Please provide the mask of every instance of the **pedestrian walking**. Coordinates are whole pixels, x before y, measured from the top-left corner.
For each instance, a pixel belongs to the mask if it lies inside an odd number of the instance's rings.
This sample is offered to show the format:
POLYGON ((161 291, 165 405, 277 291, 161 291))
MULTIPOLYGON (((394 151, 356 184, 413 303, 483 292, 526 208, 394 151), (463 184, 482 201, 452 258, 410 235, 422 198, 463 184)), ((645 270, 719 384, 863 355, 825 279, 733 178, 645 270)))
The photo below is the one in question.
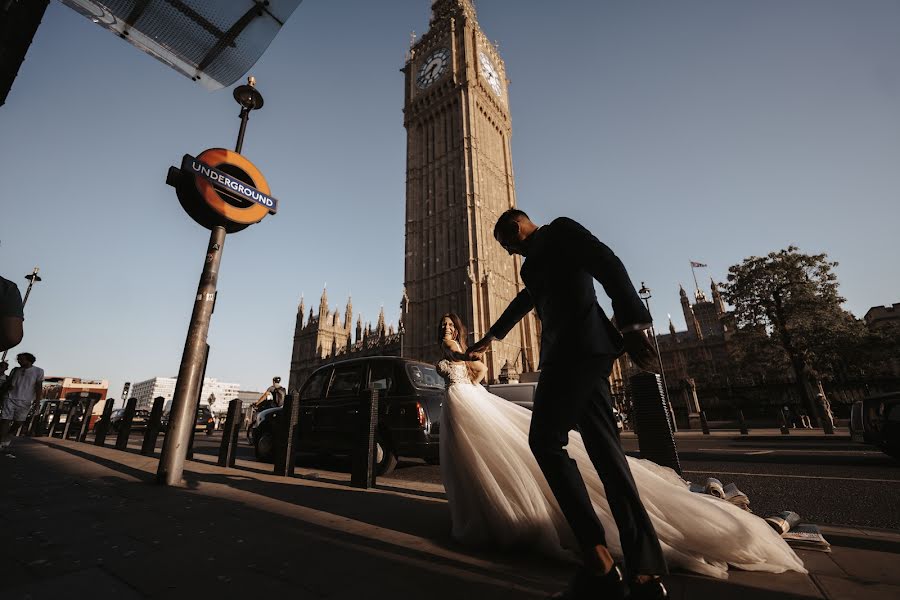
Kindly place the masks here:
POLYGON ((3 386, 0 407, 0 452, 11 458, 16 458, 9 448, 11 440, 10 432, 13 425, 21 427, 32 409, 36 410, 41 400, 44 375, 43 369, 35 366, 36 358, 33 354, 25 352, 18 355, 16 360, 20 365, 12 370, 3 386))

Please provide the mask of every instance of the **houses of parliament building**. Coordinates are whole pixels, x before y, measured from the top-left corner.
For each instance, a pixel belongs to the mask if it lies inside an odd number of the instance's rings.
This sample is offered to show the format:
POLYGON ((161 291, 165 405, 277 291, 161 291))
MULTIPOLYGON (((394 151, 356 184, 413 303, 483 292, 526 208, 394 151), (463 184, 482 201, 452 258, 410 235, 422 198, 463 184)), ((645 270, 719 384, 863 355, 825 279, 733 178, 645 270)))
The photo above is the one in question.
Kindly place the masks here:
MULTIPOLYGON (((384 325, 383 313, 374 329, 357 322, 354 332, 350 301, 343 315, 329 308, 324 292, 318 311, 306 316, 302 301, 296 319, 289 387, 296 390, 314 368, 331 360, 374 353, 399 355, 433 363, 440 359, 437 332, 438 320, 447 312, 457 312, 469 329, 468 344, 483 336, 523 286, 519 276, 520 258, 508 255, 493 238, 493 227, 500 214, 516 205, 510 141, 511 126, 505 65, 496 47, 481 30, 472 0, 433 0, 429 30, 410 47, 404 69, 404 123, 407 133, 405 236, 405 280, 401 303, 401 320, 395 329, 384 325)), ((501 341, 495 341, 485 357, 489 381, 497 381, 503 369, 525 372, 536 370, 539 353, 539 323, 532 311, 501 341)))

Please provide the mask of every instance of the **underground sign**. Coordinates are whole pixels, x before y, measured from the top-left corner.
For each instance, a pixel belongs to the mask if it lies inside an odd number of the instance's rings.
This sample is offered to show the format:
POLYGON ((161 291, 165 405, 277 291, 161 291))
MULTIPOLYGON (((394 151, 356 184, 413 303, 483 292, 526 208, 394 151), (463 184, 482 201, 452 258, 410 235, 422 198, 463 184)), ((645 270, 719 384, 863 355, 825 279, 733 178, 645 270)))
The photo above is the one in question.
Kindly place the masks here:
POLYGON ((175 187, 182 207, 197 223, 209 229, 223 225, 228 233, 236 232, 262 220, 265 216, 277 213, 278 201, 270 195, 270 189, 262 173, 246 158, 235 151, 219 148, 214 148, 203 151, 196 157, 184 155, 180 169, 171 166, 167 182, 175 187))

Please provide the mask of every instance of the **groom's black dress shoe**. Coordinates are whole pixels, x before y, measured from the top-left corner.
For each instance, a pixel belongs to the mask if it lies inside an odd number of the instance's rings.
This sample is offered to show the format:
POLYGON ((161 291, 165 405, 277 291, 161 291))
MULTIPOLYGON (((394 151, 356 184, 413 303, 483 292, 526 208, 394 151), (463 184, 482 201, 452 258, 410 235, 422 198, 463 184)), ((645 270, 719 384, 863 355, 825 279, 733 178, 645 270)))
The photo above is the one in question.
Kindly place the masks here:
POLYGON ((554 600, 624 600, 626 589, 620 568, 614 565, 610 572, 604 575, 595 575, 584 569, 579 569, 576 573, 567 589, 549 597, 554 600))
POLYGON ((665 600, 669 597, 666 589, 660 578, 655 578, 643 583, 638 583, 637 581, 633 581, 630 586, 630 591, 629 600, 665 600))

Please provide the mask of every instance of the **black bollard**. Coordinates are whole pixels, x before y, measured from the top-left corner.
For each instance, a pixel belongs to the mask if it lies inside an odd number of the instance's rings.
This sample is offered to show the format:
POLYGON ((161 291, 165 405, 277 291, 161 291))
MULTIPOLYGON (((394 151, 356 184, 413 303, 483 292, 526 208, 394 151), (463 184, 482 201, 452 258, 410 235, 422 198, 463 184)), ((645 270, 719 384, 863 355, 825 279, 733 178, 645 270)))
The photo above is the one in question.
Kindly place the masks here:
POLYGON ((708 421, 706 416, 705 411, 700 411, 700 420, 702 431, 704 435, 710 435, 710 431, 708 421))
POLYGON ((91 423, 90 423, 97 400, 93 398, 89 398, 86 403, 85 411, 83 416, 78 435, 76 439, 80 442, 85 442, 91 423))
MULTIPOLYGON (((198 424, 197 419, 200 409, 204 384, 206 377, 206 372, 210 351, 210 347, 207 343, 205 346, 202 371, 197 388, 197 396, 195 400, 189 439, 185 459, 188 460, 193 460, 194 456, 194 441, 198 424)), ((165 445, 163 455, 160 460, 165 462, 165 445)), ((172 424, 172 416, 170 413, 170 427, 172 424)), ((172 433, 171 428, 167 434, 168 435, 172 433)), ((202 424, 205 428, 207 423, 202 424)))
POLYGON ((288 477, 292 477, 294 473, 296 446, 298 439, 298 427, 300 403, 299 392, 294 391, 286 397, 284 406, 273 428, 274 444, 273 460, 274 464, 274 474, 288 477))
POLYGON ((678 455, 672 426, 660 376, 652 373, 640 373, 629 378, 629 385, 632 393, 638 441, 641 457, 673 469, 681 476, 682 471, 678 455))
POLYGON ((79 407, 79 402, 75 401, 72 401, 67 413, 66 422, 62 434, 62 439, 67 440, 72 430, 72 425, 76 418, 76 414, 79 407))
POLYGON ((165 397, 155 397, 149 418, 140 453, 146 456, 151 456, 155 451, 157 441, 161 428, 161 420, 165 397))
POLYGON ((111 415, 115 401, 114 397, 106 400, 101 418, 95 429, 95 436, 94 445, 103 446, 107 435, 109 431, 111 415))
POLYGON ((782 417, 781 432, 782 435, 790 435, 790 425, 789 416, 783 407, 780 412, 782 417))
POLYGON ((58 402, 54 402, 52 410, 53 410, 52 417, 48 430, 46 435, 51 438, 55 436, 57 430, 61 419, 62 412, 62 405, 58 402))
POLYGON ((362 397, 357 415, 358 421, 356 440, 353 449, 351 473, 351 486, 367 489, 374 487, 376 482, 376 434, 378 422, 378 411, 379 397, 377 389, 372 389, 368 398, 362 397))
POLYGON ((241 403, 240 399, 233 399, 229 404, 228 410, 218 457, 218 465, 226 467, 234 467, 235 463, 238 438, 238 434, 242 418, 241 403))
POLYGON ((737 413, 741 435, 748 435, 749 433, 742 410, 738 409, 737 413))
POLYGON ((35 410, 22 426, 18 430, 16 435, 19 436, 26 436, 24 435, 33 436, 34 434, 35 428, 39 418, 40 412, 35 410))
MULTIPOLYGON (((195 437, 197 426, 196 420, 197 420, 196 413, 194 419, 189 437, 188 446, 186 454, 186 460, 193 460, 194 456, 194 452, 193 450, 195 437)), ((198 405, 197 411, 199 411, 199 407, 198 405)))
POLYGON ((130 398, 126 403, 123 415, 119 422, 119 429, 115 445, 115 448, 119 450, 126 450, 130 436, 137 400, 136 398, 130 398))

